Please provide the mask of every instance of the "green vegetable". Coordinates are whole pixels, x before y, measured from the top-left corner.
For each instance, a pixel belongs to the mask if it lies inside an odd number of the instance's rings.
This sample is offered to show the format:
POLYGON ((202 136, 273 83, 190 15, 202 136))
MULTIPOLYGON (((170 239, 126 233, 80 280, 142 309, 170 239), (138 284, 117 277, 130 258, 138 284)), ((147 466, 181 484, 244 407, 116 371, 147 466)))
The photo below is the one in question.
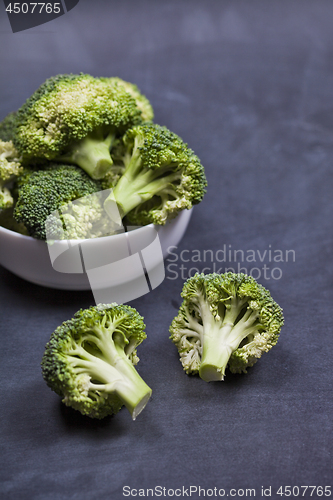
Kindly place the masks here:
POLYGON ((148 99, 143 95, 135 84, 128 82, 123 80, 118 77, 111 77, 109 78, 101 78, 101 80, 108 82, 112 85, 119 85, 123 87, 135 100, 138 108, 141 112, 141 117, 143 121, 152 121, 154 117, 153 109, 148 99))
POLYGON ((11 192, 8 186, 9 182, 10 183, 20 175, 23 169, 22 169, 18 155, 18 153, 14 147, 12 142, 10 141, 7 142, 0 140, 0 211, 9 208, 13 206, 14 202, 11 192))
POLYGON ((252 277, 242 274, 229 273, 223 274, 197 274, 185 283, 181 294, 183 301, 178 314, 174 319, 170 327, 171 339, 178 348, 182 365, 187 374, 198 374, 206 382, 223 380, 227 366, 232 373, 246 373, 246 369, 254 364, 263 352, 268 352, 277 342, 280 331, 283 324, 283 315, 282 310, 272 298, 269 292, 252 277))
POLYGON ((91 418, 100 418, 117 413, 124 404, 129 410, 134 420, 143 409, 151 396, 151 390, 138 374, 134 366, 139 360, 136 353, 136 347, 146 338, 144 320, 135 309, 126 305, 113 304, 101 305, 78 311, 72 319, 65 322, 55 330, 46 346, 45 353, 42 360, 42 371, 44 379, 50 388, 63 398, 63 402, 91 418))
POLYGON ((92 237, 90 231, 92 221, 97 220, 102 216, 102 209, 97 199, 89 198, 89 203, 81 202, 71 211, 76 213, 76 219, 71 223, 71 212, 69 203, 80 198, 96 193, 101 190, 100 182, 92 179, 81 169, 73 165, 49 164, 43 166, 43 169, 37 170, 26 169, 17 181, 17 188, 18 197, 14 212, 16 222, 24 224, 28 231, 29 235, 35 238, 46 240, 46 221, 53 212, 60 209, 67 209, 68 215, 63 220, 64 228, 59 219, 50 217, 48 221, 48 237, 52 234, 54 239, 60 239, 64 237, 70 239, 92 237), (63 234, 64 229, 68 231, 63 234))
POLYGON ((11 141, 13 138, 15 128, 16 124, 16 112, 10 112, 0 123, 0 139, 3 141, 11 141))
POLYGON ((17 112, 16 119, 16 127, 13 140, 24 161, 30 163, 38 163, 53 160, 78 165, 94 179, 101 179, 110 168, 112 164, 110 149, 117 136, 123 134, 126 129, 142 121, 141 110, 137 104, 138 96, 134 97, 125 89, 126 85, 120 81, 101 78, 95 78, 86 74, 74 75, 70 74, 56 76, 47 80, 40 87, 17 112))
POLYGON ((111 170, 115 172, 114 176, 110 175, 110 185, 105 187, 115 186, 111 194, 105 202, 105 208, 111 218, 116 219, 118 209, 122 219, 126 215, 129 222, 136 225, 145 225, 150 223, 161 224, 174 217, 183 209, 189 209, 202 200, 207 184, 203 167, 198 158, 182 139, 165 127, 151 123, 145 123, 134 127, 127 131, 122 140, 117 142, 112 152, 114 160, 114 165, 111 170))

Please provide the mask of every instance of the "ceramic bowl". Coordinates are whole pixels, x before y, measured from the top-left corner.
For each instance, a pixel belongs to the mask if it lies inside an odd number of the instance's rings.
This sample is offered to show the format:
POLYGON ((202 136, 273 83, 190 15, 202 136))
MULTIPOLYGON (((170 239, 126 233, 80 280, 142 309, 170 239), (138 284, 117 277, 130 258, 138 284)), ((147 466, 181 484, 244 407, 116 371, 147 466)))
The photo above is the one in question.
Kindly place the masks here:
MULTIPOLYGON (((95 290, 124 285, 128 291, 133 283, 133 291, 136 282, 142 280, 142 272, 149 276, 151 289, 164 280, 164 273, 163 259, 167 256, 170 247, 177 246, 186 231, 191 215, 192 210, 184 210, 179 215, 164 226, 158 226, 150 225, 119 234, 87 240, 58 241, 53 245, 49 245, 45 242, 0 227, 0 265, 20 277, 30 282, 50 288, 73 290, 87 290, 92 289, 92 283, 95 290)), ((134 290, 133 296, 139 296, 134 290)))

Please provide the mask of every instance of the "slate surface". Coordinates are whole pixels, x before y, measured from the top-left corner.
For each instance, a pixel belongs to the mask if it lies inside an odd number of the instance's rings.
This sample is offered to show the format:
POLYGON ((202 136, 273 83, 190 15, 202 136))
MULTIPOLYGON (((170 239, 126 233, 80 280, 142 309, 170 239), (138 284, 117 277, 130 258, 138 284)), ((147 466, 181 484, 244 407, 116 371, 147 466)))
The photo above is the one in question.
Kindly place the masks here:
MULTIPOLYGON (((0 27, 1 61, 0 118, 17 107, 48 77, 58 73, 83 71, 96 75, 116 75, 138 84, 154 105, 156 121, 174 130, 190 144, 205 165, 210 188, 204 201, 196 209, 185 237, 166 263, 166 280, 157 290, 130 303, 146 318, 148 338, 139 350, 139 372, 153 389, 153 399, 134 423, 125 409, 112 419, 92 421, 63 406, 42 380, 39 366, 45 344, 54 328, 80 308, 93 304, 92 293, 51 290, 32 285, 0 268, 1 394, 0 420, 1 440, 0 497, 7 500, 124 499, 129 487, 140 496, 159 486, 167 490, 154 490, 155 497, 190 493, 191 486, 238 498, 250 496, 246 489, 255 489, 256 498, 263 498, 260 489, 272 487, 271 498, 284 498, 276 493, 279 486, 329 486, 332 481, 332 271, 333 47, 333 4, 322 1, 267 2, 263 1, 116 1, 109 2, 81 0, 68 14, 44 25, 14 35, 2 8, 0 27), (256 275, 285 310, 285 324, 278 345, 243 376, 228 375, 224 383, 207 383, 183 373, 175 348, 168 339, 168 327, 179 306, 182 282, 194 269, 235 267, 239 265, 256 275)), ((191 498, 201 498, 194 490, 191 498)))

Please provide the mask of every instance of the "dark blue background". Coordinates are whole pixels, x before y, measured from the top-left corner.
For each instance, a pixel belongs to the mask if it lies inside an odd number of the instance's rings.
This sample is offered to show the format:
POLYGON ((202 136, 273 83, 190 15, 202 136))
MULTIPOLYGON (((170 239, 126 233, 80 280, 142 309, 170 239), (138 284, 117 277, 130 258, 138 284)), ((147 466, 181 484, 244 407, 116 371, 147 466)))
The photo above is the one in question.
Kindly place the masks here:
POLYGON ((0 495, 5 499, 122 499, 122 487, 153 488, 158 484, 169 488, 196 485, 206 488, 256 488, 259 499, 261 485, 275 489, 282 485, 329 485, 332 480, 332 291, 333 83, 333 5, 326 1, 191 1, 115 0, 109 2, 81 0, 71 12, 45 25, 13 35, 4 11, 0 23, 1 68, 0 95, 0 118, 18 107, 48 77, 58 73, 83 71, 98 76, 118 76, 138 84, 154 105, 156 121, 180 134, 198 154, 206 168, 210 188, 204 201, 195 209, 188 231, 178 250, 220 250, 224 244, 243 250, 294 249, 297 260, 278 264, 283 273, 280 280, 261 280, 284 309, 285 323, 278 345, 243 376, 228 375, 223 383, 207 383, 183 373, 175 347, 169 341, 168 327, 178 308, 183 280, 168 273, 165 282, 150 294, 130 303, 146 318, 148 338, 140 348, 139 372, 153 389, 153 397, 135 423, 125 409, 112 419, 92 421, 63 406, 42 380, 39 367, 45 344, 54 328, 80 308, 93 304, 92 293, 49 290, 25 282, 0 268, 1 398, 0 418, 1 444, 0 495))

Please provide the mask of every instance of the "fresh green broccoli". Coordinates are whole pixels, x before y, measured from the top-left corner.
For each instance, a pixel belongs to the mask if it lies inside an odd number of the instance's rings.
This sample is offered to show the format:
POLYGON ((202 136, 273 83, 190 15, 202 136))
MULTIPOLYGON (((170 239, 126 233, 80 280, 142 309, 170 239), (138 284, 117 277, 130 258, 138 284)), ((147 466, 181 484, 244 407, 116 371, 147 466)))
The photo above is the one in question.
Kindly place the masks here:
MULTIPOLYGON (((145 225, 150 223, 161 224, 174 217, 183 209, 189 209, 202 200, 207 185, 203 166, 198 158, 179 136, 162 126, 151 123, 145 123, 134 127, 127 131, 121 142, 117 143, 115 148, 111 153, 114 158, 114 167, 119 179, 111 194, 105 201, 105 208, 111 218, 117 220, 118 210, 121 218, 127 216, 129 223, 137 225, 145 225)), ((111 182, 111 187, 115 184, 111 182)))
POLYGON ((13 140, 24 161, 37 163, 53 160, 78 165, 94 179, 101 179, 110 168, 112 164, 110 149, 116 137, 123 134, 126 129, 142 121, 141 113, 136 101, 124 87, 116 82, 111 84, 107 79, 93 77, 85 74, 75 75, 57 75, 45 81, 18 111, 16 117, 16 126, 13 140))
POLYGON ((20 158, 19 160, 18 154, 11 141, 4 141, 0 140, 0 210, 6 209, 14 205, 14 201, 10 189, 8 188, 8 184, 17 178, 21 173, 23 169, 20 163, 20 158))
POLYGON ((90 417, 99 419, 117 413, 124 404, 130 412, 134 420, 143 409, 151 396, 152 391, 139 375, 134 367, 139 360, 136 353, 136 348, 146 337, 144 320, 135 309, 126 305, 118 305, 114 303, 105 305, 101 304, 85 310, 78 311, 72 319, 65 322, 55 330, 46 346, 45 353, 42 360, 42 371, 44 379, 50 388, 63 398, 63 402, 90 417))
POLYGON ((114 234, 114 227, 103 207, 103 197, 97 192, 62 205, 60 217, 62 227, 58 231, 59 218, 55 221, 52 216, 47 219, 47 237, 52 240, 58 236, 58 239, 84 239, 95 238, 114 234))
POLYGON ((206 382, 223 380, 227 366, 232 373, 246 373, 246 369, 254 364, 263 352, 268 352, 277 342, 280 331, 283 324, 283 315, 282 310, 272 298, 269 292, 253 278, 244 274, 235 274, 229 272, 221 275, 216 273, 206 275, 198 273, 185 282, 181 296, 184 300, 177 315, 170 326, 171 339, 178 348, 182 365, 187 374, 198 374, 206 382))
POLYGON ((143 95, 135 84, 128 82, 123 80, 118 77, 112 77, 108 78, 100 78, 103 80, 107 81, 112 85, 117 84, 123 87, 135 100, 137 106, 141 112, 141 117, 143 121, 152 121, 154 117, 154 113, 151 104, 147 98, 143 95))
POLYGON ((16 122, 16 112, 10 112, 0 123, 0 139, 7 142, 12 140, 13 138, 16 122))
MULTIPOLYGON (((48 219, 48 239, 52 233, 54 239, 66 238, 70 239, 90 237, 91 222, 98 219, 101 215, 103 210, 97 202, 94 206, 94 200, 90 198, 88 204, 82 201, 82 216, 77 215, 76 220, 78 221, 76 225, 70 223, 71 210, 67 208, 70 202, 101 191, 100 182, 92 179, 81 169, 73 165, 54 164, 50 163, 35 171, 26 169, 18 179, 16 188, 18 196, 14 211, 14 218, 19 223, 23 223, 32 237, 44 240, 46 239, 46 223, 48 219), (67 220, 63 222, 65 227, 61 227, 60 217, 52 219, 52 212, 63 208, 68 214, 67 220), (87 213, 87 205, 90 210, 90 214, 87 213)), ((80 202, 72 213, 79 210, 80 202)))

